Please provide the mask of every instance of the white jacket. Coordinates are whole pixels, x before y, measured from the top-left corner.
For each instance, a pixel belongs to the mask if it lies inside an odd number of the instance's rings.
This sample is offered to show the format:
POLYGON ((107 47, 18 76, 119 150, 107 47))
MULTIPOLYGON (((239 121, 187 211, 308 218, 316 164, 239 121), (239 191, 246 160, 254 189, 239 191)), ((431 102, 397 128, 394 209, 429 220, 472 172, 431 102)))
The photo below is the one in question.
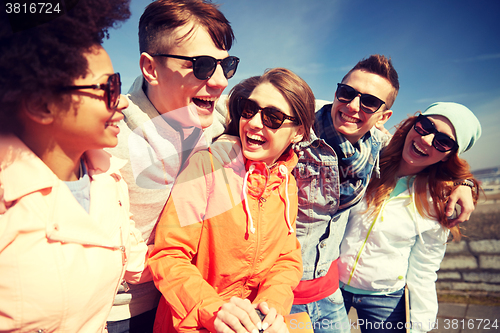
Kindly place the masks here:
MULTIPOLYGON (((152 244, 154 236, 153 230, 170 193, 173 184, 181 168, 182 160, 199 150, 207 149, 213 137, 220 135, 224 130, 225 116, 218 107, 214 113, 214 124, 203 131, 195 129, 190 140, 186 140, 186 136, 182 128, 177 120, 187 120, 189 112, 188 108, 171 111, 164 115, 160 115, 143 90, 144 79, 141 74, 134 82, 127 95, 129 107, 123 111, 125 118, 119 124, 120 130, 117 147, 104 149, 113 155, 128 161, 119 171, 128 185, 130 200, 130 209, 137 228, 142 234, 144 241, 148 244, 152 244)), ((115 298, 115 302, 107 321, 123 320, 141 314, 157 306, 160 295, 152 281, 144 284, 130 285, 130 290, 126 293, 121 290, 115 298)))
POLYGON ((391 293, 401 289, 407 284, 410 292, 410 311, 411 321, 418 327, 422 327, 421 331, 429 331, 436 319, 438 305, 435 284, 437 277, 436 273, 444 256, 446 248, 446 243, 449 231, 441 226, 436 220, 421 216, 416 209, 414 200, 408 189, 397 196, 386 200, 375 220, 369 216, 369 212, 365 212, 367 205, 365 200, 351 210, 349 220, 341 247, 341 252, 339 260, 339 280, 345 284, 359 289, 391 293))

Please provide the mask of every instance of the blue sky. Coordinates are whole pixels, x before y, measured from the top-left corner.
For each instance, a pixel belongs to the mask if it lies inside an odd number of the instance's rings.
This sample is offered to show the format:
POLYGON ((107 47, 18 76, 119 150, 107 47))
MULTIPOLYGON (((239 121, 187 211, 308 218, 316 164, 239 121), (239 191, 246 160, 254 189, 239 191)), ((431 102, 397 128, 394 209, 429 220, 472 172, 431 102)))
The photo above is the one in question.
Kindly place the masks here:
MULTIPOLYGON (((500 2, 495 0, 423 0, 417 1, 383 0, 215 0, 232 25, 237 41, 229 53, 241 59, 237 73, 230 81, 225 93, 238 82, 250 76, 262 74, 265 69, 279 66, 289 68, 307 81, 318 99, 332 100, 336 84, 340 82, 345 73, 361 59, 377 53, 391 57, 400 79, 400 91, 393 108, 394 113, 386 127, 390 130, 403 119, 437 101, 451 101, 464 104, 474 112, 482 124, 483 134, 472 150, 462 155, 470 164, 473 170, 491 167, 500 166, 500 2)), ((131 0, 132 17, 118 29, 110 31, 110 39, 105 41, 104 46, 110 55, 116 71, 121 72, 124 91, 128 90, 135 77, 139 75, 138 21, 149 0, 131 0)))

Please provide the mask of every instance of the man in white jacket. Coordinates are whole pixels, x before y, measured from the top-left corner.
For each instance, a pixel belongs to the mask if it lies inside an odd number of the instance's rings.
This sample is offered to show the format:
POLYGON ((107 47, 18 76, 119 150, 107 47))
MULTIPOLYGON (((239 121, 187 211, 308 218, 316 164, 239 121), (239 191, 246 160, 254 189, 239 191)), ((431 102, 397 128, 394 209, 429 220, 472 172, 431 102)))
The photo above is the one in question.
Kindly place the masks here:
MULTIPOLYGON (((224 132, 225 114, 214 112, 216 103, 236 69, 239 59, 227 55, 235 37, 228 21, 215 5, 201 1, 184 1, 158 0, 149 5, 141 17, 139 25, 140 59, 141 76, 136 79, 127 95, 130 106, 124 111, 125 119, 119 123, 120 131, 118 146, 109 150, 113 155, 130 161, 120 170, 128 185, 133 218, 145 241, 150 245, 154 240, 154 227, 168 197, 174 181, 184 162, 194 151, 207 148, 213 138, 224 132)), ((122 332, 151 332, 160 294, 152 282, 138 285, 131 285, 129 290, 119 292, 108 320, 109 333, 122 332)))

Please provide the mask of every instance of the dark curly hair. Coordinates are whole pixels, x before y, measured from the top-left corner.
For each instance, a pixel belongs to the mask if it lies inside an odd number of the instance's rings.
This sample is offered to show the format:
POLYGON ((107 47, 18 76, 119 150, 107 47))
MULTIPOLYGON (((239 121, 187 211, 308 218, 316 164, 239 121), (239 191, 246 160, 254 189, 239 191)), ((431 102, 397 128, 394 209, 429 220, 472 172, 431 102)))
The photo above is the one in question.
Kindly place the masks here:
POLYGON ((25 15, 23 19, 29 18, 31 24, 19 24, 19 19, 12 16, 8 18, 2 2, 0 19, 0 133, 17 133, 22 129, 18 119, 18 113, 23 102, 45 96, 59 96, 60 87, 73 84, 74 80, 87 74, 88 64, 85 55, 94 46, 102 44, 103 39, 108 37, 107 29, 114 26, 117 22, 126 20, 130 17, 129 0, 61 0, 60 8, 62 15, 47 22, 47 17, 38 13, 25 15))

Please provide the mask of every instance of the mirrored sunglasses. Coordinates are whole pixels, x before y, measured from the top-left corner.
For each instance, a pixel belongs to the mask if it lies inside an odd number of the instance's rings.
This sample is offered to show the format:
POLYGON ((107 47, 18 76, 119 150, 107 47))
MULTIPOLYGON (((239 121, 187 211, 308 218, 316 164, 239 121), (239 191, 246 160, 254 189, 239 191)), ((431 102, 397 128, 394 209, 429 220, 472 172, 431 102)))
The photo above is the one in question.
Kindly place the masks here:
POLYGON ((92 89, 100 89, 105 91, 108 109, 112 110, 116 109, 119 103, 119 99, 121 94, 121 82, 119 73, 114 73, 108 77, 107 82, 103 84, 85 85, 76 85, 63 87, 63 90, 69 90, 92 89))
POLYGON ((251 119, 261 110, 261 119, 263 124, 267 127, 272 129, 276 129, 280 128, 284 121, 287 119, 294 122, 296 125, 300 125, 300 122, 298 118, 286 115, 286 114, 279 110, 271 107, 267 107, 263 108, 259 107, 257 103, 253 101, 246 98, 241 98, 238 103, 239 112, 241 116, 246 119, 251 119))
POLYGON ((342 103, 349 103, 358 96, 360 96, 360 109, 364 112, 369 114, 374 113, 380 109, 380 107, 386 103, 374 95, 360 93, 360 92, 348 85, 339 83, 336 92, 336 98, 342 103))
POLYGON ((164 54, 154 54, 151 56, 158 56, 178 59, 190 61, 192 62, 194 76, 200 80, 206 80, 210 78, 215 72, 217 65, 220 64, 223 70, 224 76, 228 79, 232 78, 236 72, 239 61, 240 61, 238 57, 232 56, 227 57, 223 59, 217 59, 213 57, 209 56, 205 56, 189 57, 176 55, 164 54))
POLYGON ((435 149, 441 152, 447 152, 459 147, 458 144, 448 135, 438 131, 437 130, 431 120, 427 118, 427 116, 420 114, 417 118, 413 128, 419 135, 424 136, 431 134, 434 134, 432 145, 435 149))

